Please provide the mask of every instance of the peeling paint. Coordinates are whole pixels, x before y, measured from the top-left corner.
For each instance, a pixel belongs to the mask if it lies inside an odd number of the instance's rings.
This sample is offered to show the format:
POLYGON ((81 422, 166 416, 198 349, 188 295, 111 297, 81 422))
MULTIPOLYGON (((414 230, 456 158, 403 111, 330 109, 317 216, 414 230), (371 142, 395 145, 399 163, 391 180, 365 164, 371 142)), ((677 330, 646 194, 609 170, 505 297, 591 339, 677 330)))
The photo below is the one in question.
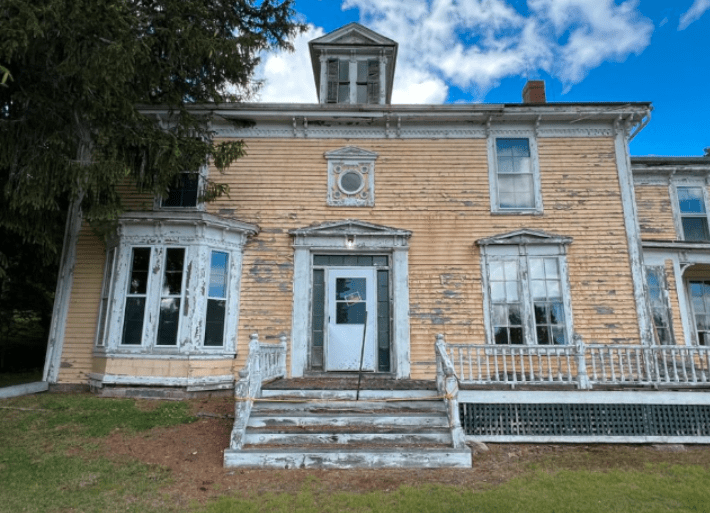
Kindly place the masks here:
POLYGON ((598 305, 594 305, 594 307, 598 314, 603 315, 613 315, 614 313, 614 309, 606 306, 598 305))
POLYGON ((62 361, 60 365, 60 368, 72 368, 73 366, 73 364, 72 364, 67 361, 62 361))

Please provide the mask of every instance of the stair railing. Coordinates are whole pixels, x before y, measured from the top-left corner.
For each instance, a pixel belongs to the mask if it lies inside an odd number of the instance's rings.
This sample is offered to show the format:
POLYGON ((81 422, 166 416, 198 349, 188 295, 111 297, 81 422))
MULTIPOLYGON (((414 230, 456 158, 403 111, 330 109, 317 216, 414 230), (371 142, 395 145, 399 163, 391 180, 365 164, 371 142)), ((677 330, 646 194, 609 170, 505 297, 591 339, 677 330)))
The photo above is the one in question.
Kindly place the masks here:
POLYGON ((454 448, 460 449, 465 447, 465 436, 461 425, 458 402, 458 395, 459 387, 454 366, 448 355, 446 345, 443 334, 438 334, 435 345, 436 363, 436 376, 437 390, 439 395, 443 396, 445 405, 454 448))
POLYGON ((254 400, 260 396, 262 384, 267 381, 286 376, 286 354, 287 348, 286 337, 282 336, 279 344, 261 344, 257 333, 250 335, 249 352, 244 368, 239 371, 239 379, 235 384, 235 421, 230 440, 230 449, 239 449, 243 447, 245 434, 254 400))

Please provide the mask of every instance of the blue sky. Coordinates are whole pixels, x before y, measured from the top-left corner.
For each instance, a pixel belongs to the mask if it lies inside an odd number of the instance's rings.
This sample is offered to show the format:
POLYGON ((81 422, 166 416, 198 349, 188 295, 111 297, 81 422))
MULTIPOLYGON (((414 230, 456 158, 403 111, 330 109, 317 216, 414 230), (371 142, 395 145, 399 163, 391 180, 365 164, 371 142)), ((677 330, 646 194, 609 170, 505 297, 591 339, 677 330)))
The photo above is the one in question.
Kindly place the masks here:
POLYGON ((631 143, 631 155, 702 155, 704 147, 710 147, 710 0, 626 0, 296 0, 296 8, 310 29, 295 41, 296 53, 266 54, 256 77, 264 81, 259 100, 271 102, 316 102, 316 97, 306 42, 355 20, 400 43, 392 103, 444 103, 467 102, 506 103, 520 102, 522 87, 527 79, 545 79, 548 101, 572 102, 619 101, 652 101, 654 108, 651 122, 631 143))

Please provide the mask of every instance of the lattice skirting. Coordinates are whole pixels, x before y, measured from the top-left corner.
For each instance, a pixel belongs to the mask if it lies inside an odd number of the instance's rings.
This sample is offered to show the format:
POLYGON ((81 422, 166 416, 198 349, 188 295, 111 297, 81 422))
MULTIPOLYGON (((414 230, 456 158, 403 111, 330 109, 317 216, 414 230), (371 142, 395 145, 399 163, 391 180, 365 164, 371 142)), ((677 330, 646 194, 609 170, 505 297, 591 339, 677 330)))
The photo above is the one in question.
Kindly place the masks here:
POLYGON ((708 443, 703 437, 710 437, 710 405, 658 404, 510 404, 460 403, 459 407, 462 426, 466 435, 484 440, 516 441, 508 438, 520 437, 532 440, 538 438, 574 441, 584 439, 619 437, 628 442, 641 441, 653 441, 657 438, 682 438, 685 443, 692 443, 696 437, 698 443, 708 443))

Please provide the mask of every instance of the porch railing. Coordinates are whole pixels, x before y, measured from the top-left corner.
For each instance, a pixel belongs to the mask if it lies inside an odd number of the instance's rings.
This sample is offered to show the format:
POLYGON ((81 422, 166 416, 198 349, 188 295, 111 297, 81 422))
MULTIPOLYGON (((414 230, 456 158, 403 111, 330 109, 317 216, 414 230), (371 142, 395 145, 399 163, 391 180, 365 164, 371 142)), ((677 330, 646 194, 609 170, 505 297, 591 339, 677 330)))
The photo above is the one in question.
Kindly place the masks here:
POLYGON ((255 333, 250 336, 249 352, 245 366, 239 373, 239 379, 235 385, 235 422, 231 436, 230 449, 242 449, 244 436, 254 400, 260 396, 262 383, 286 376, 286 337, 282 336, 279 344, 261 344, 257 334, 255 333))
POLYGON ((499 384, 512 386, 530 384, 554 384, 571 385, 584 389, 600 386, 655 386, 710 387, 710 347, 704 346, 657 345, 651 346, 608 344, 585 345, 580 337, 576 335, 574 344, 563 346, 484 345, 468 344, 445 344, 445 349, 454 367, 460 383, 478 385, 499 384))

